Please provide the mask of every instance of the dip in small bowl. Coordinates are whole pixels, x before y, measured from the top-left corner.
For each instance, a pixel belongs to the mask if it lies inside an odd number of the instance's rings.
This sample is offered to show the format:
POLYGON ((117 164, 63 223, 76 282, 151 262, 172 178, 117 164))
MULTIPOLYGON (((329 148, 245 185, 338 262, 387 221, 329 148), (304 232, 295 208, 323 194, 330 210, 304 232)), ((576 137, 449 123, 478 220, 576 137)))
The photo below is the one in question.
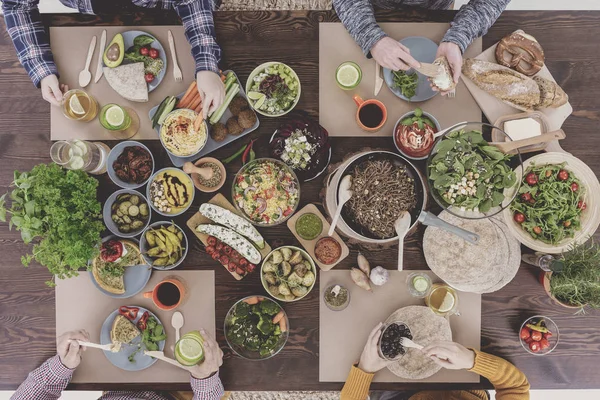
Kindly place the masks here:
POLYGON ((168 114, 160 130, 160 139, 167 152, 177 157, 190 157, 198 154, 205 145, 208 137, 208 130, 206 122, 203 120, 198 129, 194 128, 194 123, 198 115, 195 111, 187 109, 177 109, 168 114))
POLYGON ((434 134, 441 130, 440 126, 437 120, 429 113, 422 111, 419 107, 413 111, 407 113, 400 117, 395 126, 393 134, 394 143, 399 153, 411 159, 418 160, 426 159, 433 147, 435 142, 434 134))

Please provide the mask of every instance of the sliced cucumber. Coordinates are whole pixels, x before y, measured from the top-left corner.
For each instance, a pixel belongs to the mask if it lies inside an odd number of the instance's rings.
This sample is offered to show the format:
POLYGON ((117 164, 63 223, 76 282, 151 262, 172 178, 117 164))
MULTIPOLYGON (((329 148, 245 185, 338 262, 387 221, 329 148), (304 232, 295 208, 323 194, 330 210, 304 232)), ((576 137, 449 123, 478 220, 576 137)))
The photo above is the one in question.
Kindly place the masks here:
POLYGON ((158 119, 158 125, 162 125, 163 124, 165 120, 167 115, 173 110, 177 102, 177 98, 173 96, 169 96, 171 97, 169 101, 166 105, 164 109, 158 119))

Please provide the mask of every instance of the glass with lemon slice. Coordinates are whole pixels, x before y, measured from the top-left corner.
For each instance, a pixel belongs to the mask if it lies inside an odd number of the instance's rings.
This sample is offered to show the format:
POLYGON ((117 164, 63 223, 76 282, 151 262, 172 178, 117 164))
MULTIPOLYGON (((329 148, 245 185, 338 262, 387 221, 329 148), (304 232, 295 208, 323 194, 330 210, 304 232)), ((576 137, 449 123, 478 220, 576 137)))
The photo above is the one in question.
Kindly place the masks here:
POLYGON ((458 308, 458 295, 455 290, 446 284, 437 283, 432 285, 429 293, 424 300, 433 312, 441 316, 460 315, 458 308))
POLYGON ((362 71, 360 67, 354 62, 348 61, 340 64, 336 70, 336 81, 339 87, 344 90, 350 90, 356 88, 360 84, 362 77, 362 71))
POLYGON ((65 93, 63 97, 62 106, 63 114, 69 119, 76 121, 88 122, 94 119, 98 112, 98 104, 95 98, 84 91, 80 89, 73 89, 65 93))
POLYGON ((50 150, 51 159, 57 164, 67 169, 74 170, 81 170, 91 174, 99 175, 106 172, 106 161, 110 149, 106 144, 99 142, 91 142, 79 140, 71 140, 67 141, 58 141, 53 144, 50 150))
POLYGON ((106 129, 118 140, 128 139, 137 134, 139 127, 139 118, 136 112, 132 109, 128 107, 122 107, 116 104, 108 104, 103 106, 100 112, 99 120, 102 126, 106 129))
POLYGON ((185 366, 193 366, 204 361, 204 351, 203 346, 204 340, 199 331, 192 331, 182 336, 180 340, 176 343, 174 352, 176 360, 181 364, 185 366))

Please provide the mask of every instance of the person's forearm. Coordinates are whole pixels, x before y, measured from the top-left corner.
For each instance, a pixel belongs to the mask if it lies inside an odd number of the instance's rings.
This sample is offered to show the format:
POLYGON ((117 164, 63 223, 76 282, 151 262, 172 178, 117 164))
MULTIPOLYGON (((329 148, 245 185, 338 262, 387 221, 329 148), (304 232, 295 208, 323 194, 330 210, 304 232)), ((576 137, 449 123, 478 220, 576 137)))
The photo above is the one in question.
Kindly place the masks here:
POLYGON ((380 28, 376 21, 371 0, 334 0, 333 5, 338 16, 352 37, 361 48, 364 54, 367 55, 375 43, 386 36, 385 32, 380 28))
POLYGON ((511 363, 501 358, 486 353, 475 351, 476 354, 474 367, 470 371, 474 372, 488 379, 494 387, 496 391, 496 400, 509 399, 514 399, 525 400, 529 399, 529 395, 530 385, 525 375, 511 363))
POLYGON ((38 368, 30 373, 26 379, 12 395, 10 400, 29 400, 33 399, 40 400, 54 400, 59 398, 62 392, 66 387, 70 381, 73 371, 65 367, 61 362, 58 355, 56 355, 45 362, 38 368))
POLYGON ((194 395, 193 400, 219 400, 224 394, 224 388, 220 379, 218 371, 210 377, 203 379, 197 379, 191 376, 191 385, 194 395))
POLYGON ((468 4, 463 6, 457 14, 449 29, 442 40, 444 42, 451 42, 457 44, 460 48, 462 52, 477 38, 486 34, 488 30, 494 23, 507 6, 510 0, 470 0, 468 4))
POLYGON ((340 400, 363 400, 367 399, 370 385, 372 381, 374 374, 368 373, 363 371, 356 366, 352 366, 351 370, 345 383, 343 388, 342 388, 340 400))

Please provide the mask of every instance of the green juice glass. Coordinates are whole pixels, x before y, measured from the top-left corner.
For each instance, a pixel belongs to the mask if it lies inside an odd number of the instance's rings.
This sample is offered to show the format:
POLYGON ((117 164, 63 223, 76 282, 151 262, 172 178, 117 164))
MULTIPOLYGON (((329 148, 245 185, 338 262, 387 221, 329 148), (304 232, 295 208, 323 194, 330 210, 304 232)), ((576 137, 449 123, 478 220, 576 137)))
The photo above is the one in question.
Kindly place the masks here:
POLYGON ((107 104, 100 110, 99 120, 102 126, 107 130, 117 139, 121 140, 130 138, 136 134, 139 129, 139 118, 136 112, 132 108, 126 107, 122 107, 116 104, 107 104))

